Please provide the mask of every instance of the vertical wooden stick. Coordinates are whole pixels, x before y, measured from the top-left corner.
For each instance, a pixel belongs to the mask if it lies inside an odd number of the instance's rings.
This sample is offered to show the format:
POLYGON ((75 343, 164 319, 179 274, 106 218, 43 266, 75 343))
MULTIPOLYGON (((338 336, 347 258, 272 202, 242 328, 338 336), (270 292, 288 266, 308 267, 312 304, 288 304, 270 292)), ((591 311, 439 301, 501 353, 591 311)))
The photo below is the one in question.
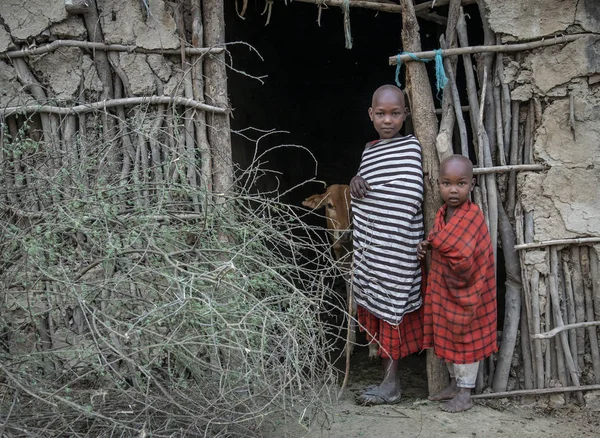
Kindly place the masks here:
MULTIPOLYGON (((560 382, 561 386, 565 387, 569 386, 569 382, 567 372, 565 365, 564 353, 563 351, 561 342, 557 341, 555 344, 558 378, 560 382)), ((570 395, 568 393, 564 393, 565 403, 569 403, 570 399, 570 395)))
MULTIPOLYGON (((550 287, 550 292, 552 299, 553 314, 555 321, 555 326, 560 327, 564 325, 561 312, 560 305, 558 287, 557 280, 558 282, 558 256, 556 247, 552 246, 550 249, 550 265, 551 269, 549 277, 550 287)), ((580 386, 577 371, 568 344, 567 334, 563 331, 558 336, 562 347, 564 360, 574 386, 580 386)), ((583 396, 580 390, 576 394, 578 401, 583 405, 583 396)))
MULTIPOLYGON (((497 147, 496 140, 496 125, 495 120, 496 118, 493 91, 493 77, 495 53, 482 53, 477 62, 478 74, 481 79, 480 83, 485 94, 481 99, 481 106, 484 107, 485 117, 483 122, 487 138, 486 144, 490 153, 490 161, 493 161, 493 157, 497 147), (485 75, 486 70, 488 74, 485 75)), ((485 45, 494 45, 496 40, 495 33, 491 28, 488 21, 486 11, 485 0, 477 0, 478 7, 482 23, 485 45)), ((492 185, 488 183, 488 186, 492 185)))
POLYGON ((20 204, 19 205, 18 197, 15 191, 14 177, 15 177, 12 164, 13 159, 12 154, 7 154, 8 148, 8 143, 5 137, 5 128, 4 124, 6 122, 3 116, 0 116, 0 165, 4 167, 4 182, 7 194, 7 201, 11 203, 14 207, 19 208, 20 204))
MULTIPOLYGON (((580 255, 580 250, 578 246, 572 246, 570 250, 572 273, 572 283, 574 295, 575 309, 577 322, 585 322, 586 317, 585 312, 585 295, 583 285, 583 280, 581 272, 580 255)), ((578 356, 578 362, 580 370, 584 368, 585 336, 585 329, 581 328, 582 329, 576 329, 576 333, 578 356)))
MULTIPOLYGON (((453 153, 452 139, 456 117, 460 112, 462 117, 462 111, 459 107, 457 112, 453 107, 453 91, 450 83, 443 89, 442 102, 442 112, 440 125, 438 134, 436 138, 436 147, 440 161, 453 153)), ((456 46, 456 24, 459 15, 461 0, 451 0, 449 6, 448 19, 446 28, 446 32, 448 45, 443 44, 442 47, 451 48, 456 46)), ((451 74, 456 64, 456 56, 451 59, 447 59, 447 63, 451 68, 446 73, 452 77, 447 78, 454 83, 454 78, 451 74)))
MULTIPOLYGON (((208 139, 211 146, 213 165, 213 184, 214 192, 223 195, 233 191, 233 168, 231 142, 230 122, 228 114, 217 114, 207 113, 208 139)), ((205 92, 208 104, 224 108, 228 107, 227 79, 225 53, 208 55, 204 65, 206 78, 205 83, 205 92)), ((204 46, 209 47, 221 47, 225 42, 224 2, 220 0, 203 0, 202 5, 202 13, 204 36, 204 46)), ((226 202, 226 197, 220 196, 216 203, 222 203, 226 202)))
MULTIPOLYGON (((534 267, 531 277, 531 294, 532 334, 540 334, 540 318, 539 285, 539 272, 534 267)), ((544 367, 542 349, 542 340, 536 338, 533 343, 533 347, 535 366, 536 371, 535 375, 536 379, 536 386, 539 390, 544 387, 544 367)))
MULTIPOLYGON (((557 378, 556 369, 556 356, 554 346, 555 338, 551 338, 546 341, 545 362, 545 387, 549 387, 552 380, 557 378)), ((545 331, 548 331, 552 329, 552 298, 549 292, 549 275, 545 276, 546 294, 545 323, 545 331)))
POLYGON ((589 248, 590 264, 590 273, 592 281, 592 287, 594 310, 594 316, 595 320, 600 320, 600 269, 598 255, 594 246, 589 248))
MULTIPOLYGON (((472 60, 470 54, 462 55, 465 72, 465 76, 467 85, 467 95, 470 108, 470 114, 471 126, 474 140, 478 138, 479 120, 478 121, 479 109, 479 104, 477 96, 477 87, 473 70, 472 60)), ((468 47, 468 40, 466 23, 462 6, 457 24, 457 32, 459 41, 461 47, 468 47)), ((483 163, 483 157, 476 157, 479 163, 483 163)))
POLYGON ((519 326, 519 320, 521 312, 521 276, 518 256, 515 252, 514 248, 515 242, 515 235, 511 224, 500 202, 498 204, 500 233, 505 260, 506 272, 505 318, 502 338, 493 385, 493 390, 496 392, 506 390, 519 326))
POLYGON ((492 386, 495 373, 495 364, 493 355, 488 358, 488 375, 486 384, 490 387, 492 386))
POLYGON ((486 361, 484 360, 479 362, 479 364, 476 382, 475 393, 478 394, 482 393, 485 386, 485 378, 486 370, 485 372, 486 365, 486 361))
MULTIPOLYGON (((526 389, 532 389, 534 380, 535 370, 532 364, 532 349, 533 351, 532 341, 528 334, 532 331, 531 304, 531 293, 528 281, 522 281, 522 305, 520 325, 521 337, 522 360, 524 371, 524 385, 526 389)), ((515 213, 515 230, 518 244, 524 243, 523 218, 521 202, 517 202, 515 213)), ((527 278, 527 270, 525 264, 525 253, 521 250, 518 255, 520 261, 521 271, 521 278, 527 278)))
POLYGON ((503 118, 502 109, 501 86, 501 70, 503 55, 498 52, 496 59, 496 63, 494 75, 493 98, 495 107, 496 139, 498 154, 498 163, 503 166, 506 165, 506 157, 503 132, 503 118))
MULTIPOLYGON (((447 88, 449 88, 451 92, 453 111, 454 109, 456 123, 458 127, 460 140, 460 150, 462 155, 467 157, 469 156, 468 139, 460 98, 455 78, 455 67, 447 56, 443 60, 448 80, 447 88)), ((443 34, 440 38, 440 45, 445 48, 446 44, 443 34)))
MULTIPOLYGON (((572 284, 571 273, 569 268, 567 251, 563 251, 563 270, 566 295, 567 317, 568 324, 572 324, 577 322, 576 318, 574 296, 572 284)), ((578 362, 578 349, 575 330, 569 330, 568 334, 571 351, 575 362, 578 362)))
MULTIPOLYGON (((593 298, 593 284, 591 276, 591 262, 587 247, 581 247, 580 251, 582 272, 584 281, 586 316, 586 320, 589 322, 594 321, 593 298)), ((595 382, 600 384, 600 354, 596 327, 591 326, 587 328, 588 336, 590 343, 590 350, 592 358, 592 363, 594 372, 595 382)), ((589 248, 592 253, 594 248, 589 248)))
MULTIPOLYGON (((512 113, 510 93, 509 87, 504 81, 504 72, 503 57, 497 58, 498 75, 501 89, 502 99, 503 125, 503 140, 505 156, 505 163, 509 161, 508 155, 510 151, 512 120, 512 113)), ((501 38, 498 34, 496 37, 496 44, 502 44, 501 38)))
MULTIPOLYGON (((564 288, 564 278, 563 278, 560 260, 561 260, 561 253, 557 251, 556 272, 553 274, 556 281, 558 292, 558 299, 561 316, 563 323, 567 319, 566 306, 565 307, 566 300, 564 288)), ((559 379, 562 386, 569 386, 570 382, 565 363, 565 354, 569 354, 574 364, 576 364, 576 359, 574 362, 572 352, 569 347, 566 351, 563 347, 562 342, 556 342, 557 362, 557 366, 559 374, 559 379)), ((570 403, 570 393, 564 393, 565 403, 570 403)), ((576 372, 578 372, 577 365, 575 365, 576 372)))
MULTIPOLYGON (((519 121, 520 105, 518 101, 514 101, 512 104, 512 124, 511 131, 510 154, 509 164, 517 164, 518 160, 519 138, 519 121)), ((509 176, 507 200, 506 204, 507 213, 509 217, 513 217, 516 203, 516 172, 510 172, 509 176)))
MULTIPOLYGON (((194 189, 190 195, 195 213, 200 211, 200 201, 197 188, 196 144, 195 140, 196 124, 194 119, 195 113, 192 109, 188 109, 183 113, 184 127, 185 148, 186 176, 187 183, 194 189)), ((189 99, 194 99, 193 76, 193 68, 185 53, 182 50, 181 57, 181 66, 183 73, 183 82, 185 97, 189 99)), ((183 12, 178 14, 179 24, 178 28, 181 40, 185 42, 186 36, 183 12)), ((194 24, 197 17, 193 17, 194 24)))
MULTIPOLYGON (((194 114, 196 134, 196 140, 201 159, 201 185, 206 192, 211 193, 212 189, 212 160, 210 148, 208 141, 206 126, 206 114, 202 111, 195 111, 194 114)), ((194 98, 198 101, 205 102, 204 91, 204 79, 203 56, 197 56, 192 58, 192 81, 194 98)), ((202 47, 204 43, 201 9, 201 0, 191 0, 192 24, 192 47, 202 47)))
POLYGON ((529 334, 528 321, 526 307, 522 305, 521 308, 520 337, 522 352, 522 359, 524 374, 524 389, 533 389, 534 385, 534 381, 532 361, 531 350, 531 340, 529 334))

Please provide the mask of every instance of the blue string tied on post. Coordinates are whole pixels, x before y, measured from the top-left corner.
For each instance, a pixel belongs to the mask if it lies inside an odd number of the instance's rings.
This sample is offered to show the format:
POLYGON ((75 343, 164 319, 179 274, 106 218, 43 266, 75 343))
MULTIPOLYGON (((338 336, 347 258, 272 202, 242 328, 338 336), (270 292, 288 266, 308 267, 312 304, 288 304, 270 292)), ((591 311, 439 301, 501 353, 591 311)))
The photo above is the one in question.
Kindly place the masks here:
MULTIPOLYGON (((443 65, 443 61, 442 57, 443 51, 442 49, 436 49, 434 52, 436 78, 436 84, 438 99, 440 91, 444 89, 448 81, 443 65)), ((397 64, 395 76, 395 81, 398 87, 401 87, 400 78, 399 80, 401 69, 402 64, 401 55, 407 55, 415 61, 426 62, 431 61, 431 58, 420 58, 413 53, 409 52, 403 52, 397 55, 397 64)))

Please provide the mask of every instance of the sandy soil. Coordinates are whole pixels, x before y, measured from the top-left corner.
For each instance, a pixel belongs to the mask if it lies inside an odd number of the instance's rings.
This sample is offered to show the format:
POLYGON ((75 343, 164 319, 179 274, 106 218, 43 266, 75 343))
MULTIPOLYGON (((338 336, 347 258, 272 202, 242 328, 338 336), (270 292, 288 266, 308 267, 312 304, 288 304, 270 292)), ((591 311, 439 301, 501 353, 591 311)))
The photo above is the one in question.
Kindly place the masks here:
POLYGON ((452 414, 442 411, 439 403, 427 401, 425 365, 424 357, 413 356, 403 361, 402 374, 404 393, 402 402, 392 406, 363 407, 355 404, 354 398, 365 386, 378 382, 380 375, 380 367, 378 363, 368 360, 365 347, 353 354, 351 376, 348 387, 338 405, 330 422, 309 430, 303 429, 297 424, 265 426, 264 433, 265 438, 277 437, 338 438, 405 437, 420 438, 448 437, 465 438, 512 437, 527 438, 531 437, 558 438, 600 437, 600 412, 595 412, 572 405, 555 409, 548 409, 548 399, 538 400, 534 398, 518 399, 478 400, 473 409, 463 413, 452 414))

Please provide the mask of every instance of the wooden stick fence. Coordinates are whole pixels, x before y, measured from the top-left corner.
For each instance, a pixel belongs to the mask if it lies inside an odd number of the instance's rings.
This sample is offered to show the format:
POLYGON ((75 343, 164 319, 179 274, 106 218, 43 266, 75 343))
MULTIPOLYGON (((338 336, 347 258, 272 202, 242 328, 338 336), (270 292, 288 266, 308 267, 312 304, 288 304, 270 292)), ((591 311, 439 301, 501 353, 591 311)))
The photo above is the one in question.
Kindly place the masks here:
POLYGON ((0 59, 5 58, 18 58, 44 54, 52 52, 62 47, 74 47, 84 49, 105 51, 151 54, 164 54, 181 55, 182 52, 188 55, 221 54, 225 48, 208 48, 184 47, 173 49, 148 49, 130 45, 112 44, 106 44, 98 42, 71 40, 56 40, 48 44, 38 47, 30 49, 31 48, 0 53, 0 59))

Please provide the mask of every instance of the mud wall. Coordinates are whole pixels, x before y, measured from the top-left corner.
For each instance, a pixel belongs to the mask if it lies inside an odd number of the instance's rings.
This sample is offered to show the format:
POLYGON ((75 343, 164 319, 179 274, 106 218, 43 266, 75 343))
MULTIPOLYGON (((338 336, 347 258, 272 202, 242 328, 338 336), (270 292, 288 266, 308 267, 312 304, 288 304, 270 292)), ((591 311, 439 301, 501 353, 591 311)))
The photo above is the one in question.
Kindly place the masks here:
MULTIPOLYGON (((30 48, 58 39, 85 41, 89 38, 83 15, 68 14, 64 0, 28 1, 25 9, 22 1, 6 0, 0 10, 0 18, 3 24, 0 28, 0 51, 30 48)), ((130 45, 147 49, 174 49, 180 46, 173 14, 163 0, 149 0, 149 13, 137 2, 120 2, 109 0, 99 0, 98 5, 99 19, 105 44, 130 45)), ((92 59, 93 53, 73 46, 30 58, 32 70, 47 92, 48 98, 64 101, 92 99, 102 92, 102 83, 92 59)), ((121 52, 111 54, 110 61, 125 84, 126 96, 161 95, 183 95, 183 88, 177 85, 181 83, 182 73, 172 61, 160 55, 121 52)), ((0 105, 13 106, 30 100, 28 91, 21 87, 9 60, 1 59, 0 64, 0 105)))
POLYGON ((535 161, 548 164, 551 169, 542 173, 522 173, 519 178, 520 192, 524 210, 533 215, 535 241, 587 236, 600 234, 600 122, 600 4, 592 0, 580 1, 547 1, 539 0, 498 2, 486 0, 490 24, 494 31, 502 36, 502 42, 525 42, 532 39, 551 38, 560 39, 562 34, 591 32, 597 34, 566 44, 537 49, 512 58, 507 64, 504 80, 511 88, 511 99, 521 101, 523 107, 533 100, 535 112, 533 143, 533 157, 535 161))

